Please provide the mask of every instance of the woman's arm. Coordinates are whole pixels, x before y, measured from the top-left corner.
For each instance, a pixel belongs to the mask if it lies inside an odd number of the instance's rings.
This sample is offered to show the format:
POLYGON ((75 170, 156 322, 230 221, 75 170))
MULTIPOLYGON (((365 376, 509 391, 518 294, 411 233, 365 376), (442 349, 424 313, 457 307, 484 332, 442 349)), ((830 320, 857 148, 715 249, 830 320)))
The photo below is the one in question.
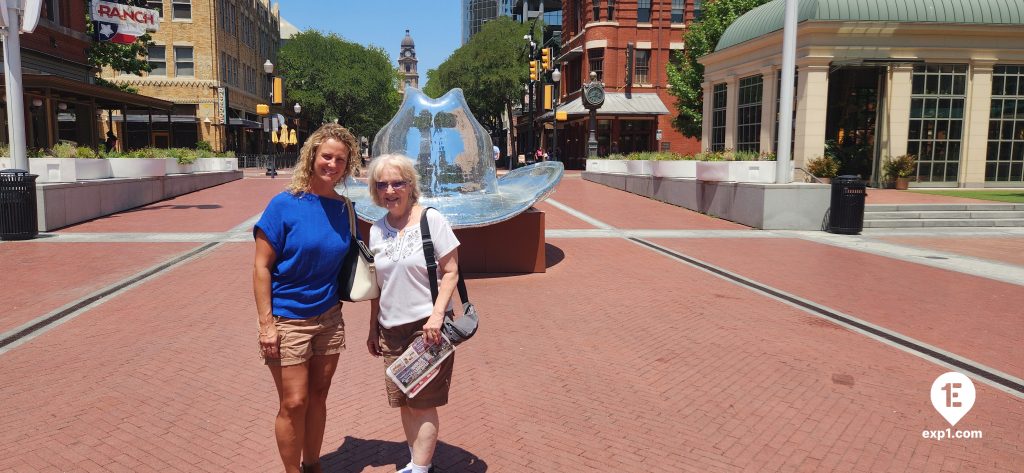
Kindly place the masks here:
POLYGON ((257 229, 255 239, 255 257, 253 273, 253 288, 258 315, 259 333, 259 342, 264 356, 268 358, 280 358, 278 333, 273 320, 271 286, 271 270, 276 260, 276 255, 263 230, 257 229))
POLYGON ((444 315, 458 282, 458 249, 457 247, 438 260, 438 270, 441 276, 438 291, 438 296, 431 315, 423 328, 425 341, 432 344, 440 342, 440 329, 443 323, 444 315))
POLYGON ((370 354, 376 357, 382 355, 379 342, 379 320, 378 318, 380 307, 379 297, 371 300, 371 304, 369 330, 367 341, 367 347, 370 354))

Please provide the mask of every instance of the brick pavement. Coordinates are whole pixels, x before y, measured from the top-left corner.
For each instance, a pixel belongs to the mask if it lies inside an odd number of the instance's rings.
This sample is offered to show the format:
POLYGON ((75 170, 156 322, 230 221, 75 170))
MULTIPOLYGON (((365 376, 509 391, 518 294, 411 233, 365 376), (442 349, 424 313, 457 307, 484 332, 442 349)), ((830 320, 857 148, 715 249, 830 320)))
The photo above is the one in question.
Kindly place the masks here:
MULTIPOLYGON (((737 286, 620 238, 549 238, 548 244, 565 254, 544 274, 471 278, 468 287, 485 318, 479 336, 459 349, 451 406, 442 410, 442 442, 436 461, 442 471, 1018 471, 1024 463, 1024 400, 977 382, 978 402, 956 429, 983 430, 983 440, 923 440, 921 431, 948 427, 927 401, 931 381, 946 369, 737 286)), ((280 471, 271 429, 275 398, 270 377, 256 357, 251 279, 251 243, 224 243, 201 257, 163 273, 0 357, 0 471, 280 471)), ((323 458, 329 471, 391 471, 407 458, 396 413, 384 405, 381 364, 364 353, 368 303, 345 306, 348 343, 329 399, 330 413, 323 458)), ((623 195, 625 203, 610 209, 604 199, 574 207, 608 223, 635 213, 643 225, 660 204, 623 195)), ((761 258, 766 254, 745 248, 763 242, 666 240, 659 243, 691 243, 684 248, 761 258)), ((822 278, 813 268, 768 259, 775 273, 792 272, 792 279, 822 278)), ((975 299, 987 304, 1014 297, 979 283, 971 287, 975 299)), ((601 192, 566 179, 555 198, 566 204, 574 187, 600 196, 601 192)), ((953 274, 948 284, 922 289, 929 296, 974 278, 953 274)), ((746 276, 770 279, 764 267, 738 267, 746 276)), ((3 244, 0 249, 19 253, 31 244, 3 244)), ((849 251, 838 256, 852 264, 865 257, 849 251)), ((224 220, 240 222, 251 216, 240 210, 224 220)), ((958 312, 939 305, 937 315, 958 312)))
POLYGON ((931 237, 891 236, 889 237, 878 237, 877 239, 897 244, 930 249, 988 260, 1024 266, 1024 239, 1012 237, 972 237, 968 238, 960 237, 931 237))

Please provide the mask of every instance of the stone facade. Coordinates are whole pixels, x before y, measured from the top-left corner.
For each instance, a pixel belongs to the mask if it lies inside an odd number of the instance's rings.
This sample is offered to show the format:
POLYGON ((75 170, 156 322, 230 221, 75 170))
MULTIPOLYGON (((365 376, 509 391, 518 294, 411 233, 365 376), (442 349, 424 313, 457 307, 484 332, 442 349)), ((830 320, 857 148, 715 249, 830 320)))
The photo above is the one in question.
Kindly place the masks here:
POLYGON ((206 140, 217 150, 230 149, 242 152, 253 152, 263 143, 257 130, 240 126, 238 119, 256 120, 256 104, 268 102, 270 88, 263 67, 265 61, 277 62, 281 24, 279 4, 270 5, 269 0, 192 0, 189 14, 177 0, 158 0, 150 2, 150 7, 162 9, 160 30, 152 35, 157 48, 151 51, 150 63, 160 65, 158 52, 163 52, 163 68, 141 76, 120 74, 108 69, 102 72, 103 77, 120 84, 126 84, 138 89, 140 93, 176 103, 174 117, 175 136, 173 145, 185 146, 194 145, 196 140, 206 140), (228 112, 226 117, 217 105, 219 87, 227 89, 228 112), (194 133, 182 126, 195 127, 194 133), (185 121, 188 116, 194 117, 194 122, 185 121), (233 117, 237 124, 230 124, 233 117))
POLYGON ((402 94, 406 86, 419 88, 419 75, 417 69, 418 60, 416 57, 415 45, 413 40, 410 35, 410 31, 406 29, 406 34, 402 42, 398 60, 399 70, 403 77, 402 81, 398 88, 402 94))

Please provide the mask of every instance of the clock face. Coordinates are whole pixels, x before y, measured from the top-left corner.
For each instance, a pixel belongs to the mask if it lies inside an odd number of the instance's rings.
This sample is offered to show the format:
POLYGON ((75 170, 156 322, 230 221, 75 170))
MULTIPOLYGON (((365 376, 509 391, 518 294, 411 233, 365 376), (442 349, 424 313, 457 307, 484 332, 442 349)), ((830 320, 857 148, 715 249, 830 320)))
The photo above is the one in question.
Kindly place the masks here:
POLYGON ((597 87, 592 87, 586 91, 586 95, 589 102, 593 104, 597 104, 602 102, 604 98, 604 92, 601 88, 597 87))
POLYGON ((405 57, 410 57, 412 53, 411 52, 410 50, 406 50, 404 53, 405 57))

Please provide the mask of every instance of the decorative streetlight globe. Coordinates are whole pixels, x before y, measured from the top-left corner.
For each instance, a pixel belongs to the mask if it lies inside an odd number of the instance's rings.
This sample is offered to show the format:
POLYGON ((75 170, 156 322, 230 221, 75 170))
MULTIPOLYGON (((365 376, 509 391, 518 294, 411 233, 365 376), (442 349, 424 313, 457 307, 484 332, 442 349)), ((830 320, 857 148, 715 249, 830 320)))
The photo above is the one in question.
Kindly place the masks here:
POLYGON ((302 108, 300 104, 298 103, 296 103, 293 108, 294 112, 297 114, 301 113, 302 108))
POLYGON ((561 73, 557 67, 551 74, 551 78, 555 83, 559 82, 561 77, 561 73))
POLYGON ((552 157, 555 161, 559 161, 560 157, 557 130, 558 132, 558 110, 559 86, 558 84, 561 78, 561 71, 556 67, 551 74, 551 78, 554 84, 553 109, 552 125, 553 133, 552 140, 553 142, 552 157))
POLYGON ((263 64, 263 68, 266 74, 272 74, 274 69, 274 65, 269 59, 263 64))

